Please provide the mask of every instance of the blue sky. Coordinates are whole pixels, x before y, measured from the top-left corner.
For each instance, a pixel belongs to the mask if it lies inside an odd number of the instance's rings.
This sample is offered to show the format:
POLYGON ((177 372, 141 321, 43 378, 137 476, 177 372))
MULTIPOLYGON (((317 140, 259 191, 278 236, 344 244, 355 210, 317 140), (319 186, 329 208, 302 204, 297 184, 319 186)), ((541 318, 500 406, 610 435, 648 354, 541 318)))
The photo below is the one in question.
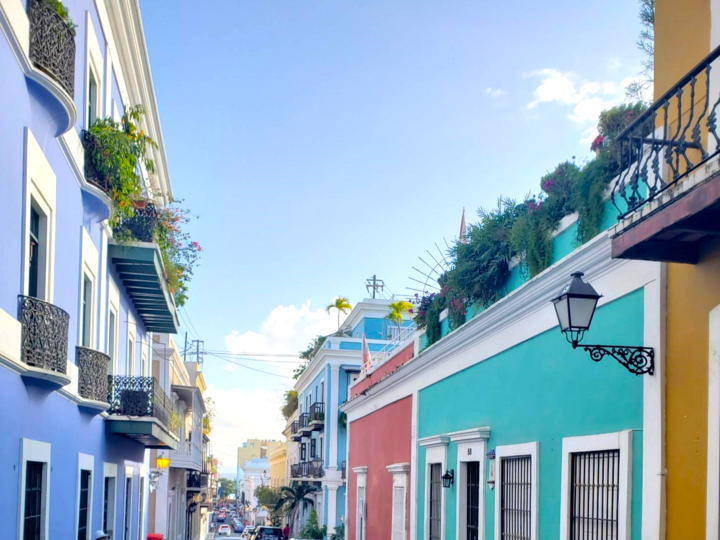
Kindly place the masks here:
MULTIPOLYGON (((586 159, 598 111, 623 99, 622 84, 640 72, 638 4, 630 0, 477 1, 373 0, 241 0, 199 3, 182 0, 172 3, 144 1, 141 6, 174 194, 199 216, 190 230, 204 248, 185 313, 209 350, 296 352, 316 333, 335 330, 336 318, 317 311, 338 294, 356 302, 365 296, 364 279, 376 273, 397 293, 405 293, 419 254, 457 233, 463 206, 473 222, 476 208, 493 206, 500 194, 521 199, 526 193, 539 191, 539 178, 558 163, 575 156, 579 163, 586 159)), ((281 437, 278 398, 288 380, 257 373, 208 357, 205 374, 223 410, 217 422, 216 446, 229 469, 231 447, 249 436, 281 437)), ((286 376, 293 365, 244 362, 286 376)))

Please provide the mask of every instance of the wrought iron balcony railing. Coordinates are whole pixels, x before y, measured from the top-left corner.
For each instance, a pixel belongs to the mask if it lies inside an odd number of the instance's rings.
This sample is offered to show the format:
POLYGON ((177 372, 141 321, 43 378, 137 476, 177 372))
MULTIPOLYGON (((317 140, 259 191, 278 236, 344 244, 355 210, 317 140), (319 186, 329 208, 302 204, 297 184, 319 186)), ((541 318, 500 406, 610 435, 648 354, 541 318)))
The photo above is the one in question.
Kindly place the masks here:
POLYGON ((69 314, 56 306, 33 297, 20 295, 19 300, 18 317, 22 326, 21 345, 21 358, 26 365, 67 375, 67 359, 69 320, 69 314))
POLYGON ((70 97, 74 97, 75 63, 76 46, 74 32, 50 4, 41 0, 29 0, 28 5, 30 28, 30 43, 29 56, 35 67, 52 77, 67 93, 70 97))
POLYGON ((186 484, 186 489, 193 489, 200 490, 208 488, 208 474, 195 471, 191 471, 187 471, 186 484))
POLYGON ((129 236, 135 240, 143 242, 155 242, 154 234, 159 222, 157 210, 153 204, 149 203, 139 204, 134 209, 132 218, 124 218, 120 224, 114 230, 115 234, 129 236))
POLYGON ((170 400, 154 377, 143 377, 109 376, 108 401, 110 407, 107 412, 111 415, 136 416, 143 417, 153 417, 157 419, 169 428, 172 406, 170 400))
POLYGON ((320 459, 315 459, 309 462, 308 471, 308 476, 314 478, 322 478, 324 475, 323 461, 320 459))
POLYGON ((325 408, 323 402, 317 402, 311 405, 309 413, 309 423, 317 422, 324 423, 325 415, 325 408))
POLYGON ((611 200, 623 218, 659 195, 720 152, 720 137, 717 131, 717 109, 720 104, 720 93, 714 95, 710 82, 711 67, 720 55, 720 46, 681 79, 619 135, 615 140, 621 172, 620 177, 611 194, 611 200))
POLYGON ((302 430, 309 427, 309 414, 307 413, 303 413, 299 416, 298 421, 298 426, 300 430, 302 430))
POLYGON ((299 422, 300 421, 296 420, 292 422, 291 427, 291 434, 294 435, 298 434, 299 432, 299 422))
POLYGON ((110 361, 110 356, 95 350, 78 346, 76 348, 76 361, 79 373, 78 391, 81 397, 91 400, 101 402, 107 402, 108 396, 108 368, 110 361))

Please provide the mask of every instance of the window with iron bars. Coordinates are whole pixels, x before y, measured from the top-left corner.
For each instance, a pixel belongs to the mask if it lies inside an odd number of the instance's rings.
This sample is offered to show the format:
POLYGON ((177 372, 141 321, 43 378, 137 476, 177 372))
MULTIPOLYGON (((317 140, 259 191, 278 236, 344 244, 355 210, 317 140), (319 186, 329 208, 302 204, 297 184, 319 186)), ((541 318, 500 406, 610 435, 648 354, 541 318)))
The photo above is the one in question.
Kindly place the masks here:
POLYGON ((513 456, 500 459, 501 470, 500 475, 500 495, 501 499, 500 514, 501 540, 531 540, 532 536, 532 456, 513 456))
POLYGON ((613 540, 618 538, 619 530, 619 490, 620 468, 620 451, 616 449, 600 451, 575 453, 571 454, 570 517, 570 540, 613 540))
POLYGON ((430 482, 429 505, 429 540, 440 540, 441 536, 442 486, 442 465, 439 463, 434 463, 430 465, 430 482))

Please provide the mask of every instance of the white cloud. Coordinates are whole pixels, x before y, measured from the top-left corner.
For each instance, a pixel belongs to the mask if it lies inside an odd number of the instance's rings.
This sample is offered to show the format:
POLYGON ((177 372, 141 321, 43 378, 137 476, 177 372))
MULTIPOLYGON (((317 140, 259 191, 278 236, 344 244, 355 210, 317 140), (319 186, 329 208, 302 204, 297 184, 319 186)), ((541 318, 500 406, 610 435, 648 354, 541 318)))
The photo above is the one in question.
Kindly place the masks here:
POLYGON ((489 87, 486 91, 487 94, 494 98, 498 98, 506 94, 506 92, 502 90, 503 89, 489 87))
POLYGON ((550 102, 555 101, 566 104, 570 104, 577 103, 581 98, 576 89, 572 74, 564 73, 554 69, 545 69, 531 73, 526 76, 538 76, 542 78, 541 82, 534 92, 535 100, 528 104, 528 108, 531 109, 544 102, 550 102))
MULTIPOLYGON (((222 370, 239 373, 244 377, 237 382, 246 387, 227 390, 210 387, 207 394, 216 401, 216 414, 212 436, 213 449, 223 463, 221 467, 222 472, 235 471, 236 463, 234 457, 238 446, 249 438, 283 439, 282 432, 285 425, 280 410, 284 392, 292 387, 294 381, 288 378, 269 377, 262 387, 252 387, 253 372, 233 364, 225 364, 222 370)), ((313 309, 309 300, 298 308, 294 305, 275 307, 261 324, 259 331, 233 332, 225 337, 227 350, 232 353, 273 353, 284 354, 298 352, 306 348, 312 339, 319 335, 327 335, 336 331, 338 323, 337 311, 333 309, 329 314, 322 308, 313 309)), ((268 360, 280 360, 284 363, 263 363, 243 360, 237 356, 232 361, 289 378, 298 363, 287 363, 292 358, 271 356, 262 358, 268 360)), ((340 323, 344 322, 346 315, 340 313, 340 323)))

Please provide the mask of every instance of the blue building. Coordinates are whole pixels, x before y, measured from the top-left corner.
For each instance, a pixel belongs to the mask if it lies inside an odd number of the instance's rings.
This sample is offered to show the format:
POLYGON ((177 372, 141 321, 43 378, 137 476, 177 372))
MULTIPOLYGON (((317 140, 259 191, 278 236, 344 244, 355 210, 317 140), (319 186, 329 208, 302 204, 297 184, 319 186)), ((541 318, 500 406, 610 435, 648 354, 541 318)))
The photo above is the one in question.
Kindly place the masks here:
MULTIPOLYGON (((42 0, 0 0, 0 68, 3 98, 0 108, 0 227, 3 236, 0 260, 0 382, 5 412, 1 419, 0 520, 3 538, 45 540, 51 537, 90 539, 94 530, 105 529, 114 540, 145 538, 150 469, 147 448, 176 449, 177 437, 172 431, 169 398, 151 374, 153 333, 176 333, 177 321, 174 304, 165 282, 159 248, 137 228, 132 240, 119 245, 107 220, 112 209, 112 193, 107 183, 87 175, 83 132, 97 119, 110 116, 118 120, 127 106, 143 105, 146 113, 139 126, 158 143, 148 151, 157 168, 152 175, 140 171, 147 199, 161 205, 171 197, 160 127, 137 0, 63 0, 75 28, 49 3, 42 0)), ((140 214, 151 215, 152 204, 140 214)))
MULTIPOLYGON (((364 334, 371 352, 378 352, 385 348, 398 332, 397 326, 386 318, 391 300, 366 299, 355 306, 338 332, 327 337, 296 383, 295 389, 298 393, 298 410, 289 420, 288 464, 290 469, 289 476, 291 481, 315 484, 320 489, 314 496, 314 509, 318 512, 319 521, 328 528, 328 536, 344 520, 346 496, 345 492, 347 439, 346 423, 338 408, 348 399, 348 387, 357 380, 362 368, 362 340, 364 334)), ((304 523, 309 512, 305 511, 299 522, 304 523)), ((405 320, 403 326, 412 324, 410 320, 405 320)))

